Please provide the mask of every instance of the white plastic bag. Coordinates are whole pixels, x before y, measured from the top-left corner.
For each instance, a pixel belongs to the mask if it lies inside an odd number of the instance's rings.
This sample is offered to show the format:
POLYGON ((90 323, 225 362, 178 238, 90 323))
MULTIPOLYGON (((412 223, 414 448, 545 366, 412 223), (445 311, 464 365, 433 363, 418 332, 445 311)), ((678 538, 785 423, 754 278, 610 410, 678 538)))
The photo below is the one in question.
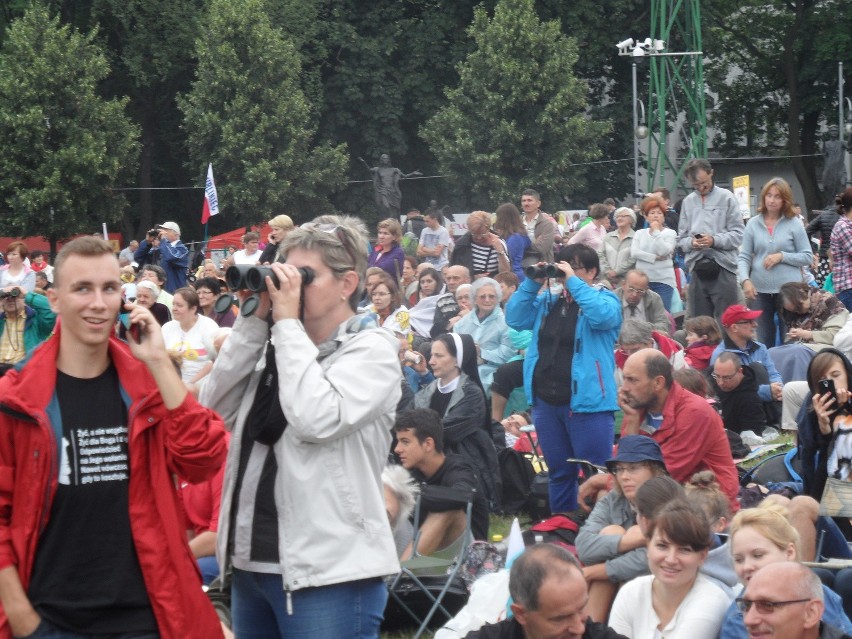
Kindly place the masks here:
POLYGON ((506 615, 506 605, 509 598, 509 572, 505 569, 495 573, 485 575, 473 583, 468 602, 455 616, 436 632, 435 639, 458 639, 466 636, 469 632, 477 630, 487 623, 495 623, 504 619, 506 615))

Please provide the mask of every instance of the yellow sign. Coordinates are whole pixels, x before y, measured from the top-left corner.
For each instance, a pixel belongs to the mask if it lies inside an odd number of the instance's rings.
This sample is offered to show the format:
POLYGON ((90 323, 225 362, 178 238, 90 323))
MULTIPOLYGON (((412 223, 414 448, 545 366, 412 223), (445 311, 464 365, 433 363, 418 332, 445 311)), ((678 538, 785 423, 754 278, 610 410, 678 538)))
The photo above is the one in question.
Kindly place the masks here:
POLYGON ((732 179, 733 192, 739 204, 740 210, 744 217, 750 216, 750 180, 748 175, 743 176, 739 176, 732 179))

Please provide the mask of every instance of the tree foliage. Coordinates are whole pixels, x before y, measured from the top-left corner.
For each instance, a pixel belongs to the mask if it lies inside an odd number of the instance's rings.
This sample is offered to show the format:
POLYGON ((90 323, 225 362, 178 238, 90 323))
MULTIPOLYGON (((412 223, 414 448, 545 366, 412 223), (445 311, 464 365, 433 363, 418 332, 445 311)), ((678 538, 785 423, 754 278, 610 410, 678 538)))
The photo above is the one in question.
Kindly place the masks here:
POLYGON ((262 0, 233 3, 228 0, 212 0, 197 45, 198 65, 191 91, 179 101, 188 135, 189 154, 192 166, 204 167, 211 161, 215 167, 221 209, 233 222, 247 225, 261 221, 285 212, 300 221, 331 209, 329 197, 344 181, 346 162, 345 146, 316 142, 316 115, 300 84, 301 62, 295 46, 281 30, 272 25, 262 0))
POLYGON ((524 187, 538 188, 556 206, 563 196, 585 188, 590 169, 582 164, 600 158, 599 142, 610 129, 610 123, 590 120, 587 111, 587 85, 572 72, 578 57, 577 43, 563 35, 556 21, 540 22, 531 0, 499 0, 491 19, 483 8, 477 8, 469 32, 477 47, 458 67, 459 85, 446 91, 447 104, 421 128, 421 134, 436 155, 443 169, 461 184, 473 206, 492 207, 505 199, 515 200, 524 187))
POLYGON ((97 86, 110 73, 106 57, 94 41, 95 35, 85 36, 51 16, 45 8, 35 5, 10 26, 0 55, 0 135, 0 206, 3 210, 0 226, 3 233, 22 236, 38 235, 54 241, 79 233, 99 230, 101 222, 116 222, 126 206, 126 200, 108 189, 136 167, 138 129, 125 114, 126 100, 106 100, 98 95, 97 86))
POLYGON ((725 153, 749 155, 779 150, 786 151, 804 192, 808 208, 817 209, 825 204, 817 180, 818 157, 821 153, 819 130, 826 123, 834 123, 837 110, 837 61, 844 61, 847 74, 852 70, 852 16, 842 2, 810 0, 718 0, 707 4, 706 18, 711 37, 705 38, 709 54, 714 57, 706 67, 708 84, 719 96, 716 110, 711 115, 711 122, 722 130, 715 141, 725 153))

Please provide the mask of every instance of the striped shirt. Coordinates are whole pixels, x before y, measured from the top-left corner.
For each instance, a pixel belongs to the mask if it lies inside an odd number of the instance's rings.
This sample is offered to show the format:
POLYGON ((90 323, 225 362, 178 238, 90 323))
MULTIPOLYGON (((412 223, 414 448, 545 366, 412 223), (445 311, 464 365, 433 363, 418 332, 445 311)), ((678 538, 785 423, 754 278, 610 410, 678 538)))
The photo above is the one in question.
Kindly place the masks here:
POLYGON ((830 250, 833 266, 833 279, 834 289, 836 293, 852 289, 852 220, 845 216, 840 216, 832 231, 830 242, 830 250))

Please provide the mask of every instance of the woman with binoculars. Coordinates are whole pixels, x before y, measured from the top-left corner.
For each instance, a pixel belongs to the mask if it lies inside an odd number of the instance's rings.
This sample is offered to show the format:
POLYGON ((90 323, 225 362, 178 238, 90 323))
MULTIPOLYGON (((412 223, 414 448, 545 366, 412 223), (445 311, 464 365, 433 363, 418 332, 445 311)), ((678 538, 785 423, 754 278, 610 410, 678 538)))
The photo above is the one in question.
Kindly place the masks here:
POLYGON ((524 385, 541 445, 550 473, 549 496, 552 513, 568 513, 577 508, 577 467, 565 459, 580 458, 602 465, 610 456, 613 441, 614 421, 613 414, 617 407, 615 382, 612 374, 615 364, 612 344, 616 343, 622 322, 621 303, 614 293, 596 282, 600 269, 598 253, 593 249, 580 243, 560 248, 555 265, 537 264, 540 270, 530 273, 509 301, 505 311, 507 324, 517 330, 534 330, 524 361, 524 385))
MULTIPOLYGON (((238 638, 304 636, 323 638, 378 636, 388 592, 381 577, 400 571, 384 503, 381 476, 389 450, 396 407, 401 391, 397 338, 378 328, 372 315, 356 314, 367 263, 367 230, 359 219, 342 216, 325 216, 291 231, 280 246, 285 262, 271 264, 253 314, 239 316, 201 394, 201 402, 218 411, 233 431, 224 480, 217 555, 222 570, 232 569, 233 630, 238 638)), ((249 290, 237 294, 248 300, 249 290)))

